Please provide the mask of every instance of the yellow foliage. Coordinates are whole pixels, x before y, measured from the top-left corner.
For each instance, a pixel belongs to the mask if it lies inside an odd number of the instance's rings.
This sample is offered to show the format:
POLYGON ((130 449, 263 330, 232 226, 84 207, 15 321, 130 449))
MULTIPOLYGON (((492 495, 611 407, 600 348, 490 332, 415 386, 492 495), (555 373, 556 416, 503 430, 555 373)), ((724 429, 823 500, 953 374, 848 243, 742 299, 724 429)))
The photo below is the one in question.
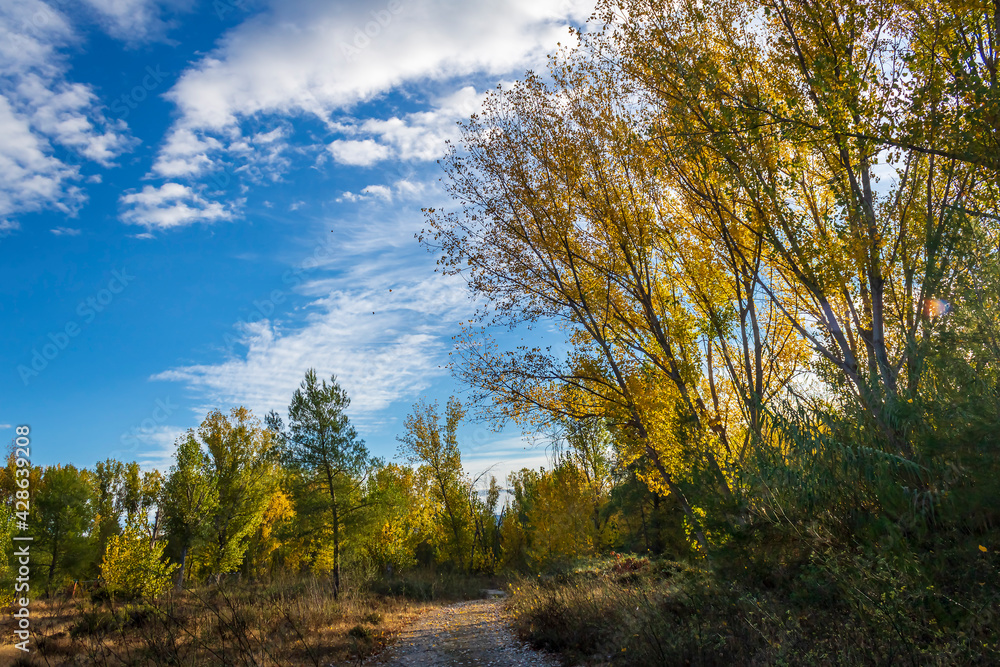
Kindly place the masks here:
POLYGON ((109 592, 129 597, 156 598, 169 588, 171 580, 171 574, 180 566, 166 562, 162 556, 165 545, 163 541, 150 544, 145 532, 137 526, 130 526, 121 534, 110 537, 101 568, 101 578, 109 592))

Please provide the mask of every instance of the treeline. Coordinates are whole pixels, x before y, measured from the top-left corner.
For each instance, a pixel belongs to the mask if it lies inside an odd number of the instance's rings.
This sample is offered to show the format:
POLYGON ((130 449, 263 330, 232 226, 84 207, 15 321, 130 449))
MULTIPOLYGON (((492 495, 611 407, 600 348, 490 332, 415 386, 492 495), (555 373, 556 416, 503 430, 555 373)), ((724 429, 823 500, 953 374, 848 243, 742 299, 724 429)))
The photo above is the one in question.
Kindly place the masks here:
MULTIPOLYGON (((402 463, 388 463, 371 455, 347 417, 348 396, 335 380, 319 380, 311 369, 292 399, 286 419, 272 411, 262 422, 245 408, 213 413, 177 441, 174 463, 166 474, 109 458, 90 469, 64 465, 32 468, 27 477, 31 495, 27 534, 34 536, 32 586, 48 594, 77 588, 102 589, 111 595, 152 598, 170 589, 218 582, 234 575, 245 581, 268 580, 280 575, 311 573, 328 579, 332 596, 340 593, 345 562, 358 583, 420 567, 479 574, 564 564, 614 547, 662 550, 667 543, 684 550, 682 533, 665 537, 665 503, 636 480, 635 470, 617 471, 608 432, 581 424, 564 433, 565 444, 554 470, 523 470, 510 476, 510 494, 493 476, 473 478, 463 469, 457 432, 466 412, 454 398, 440 415, 438 405, 416 404, 399 439, 402 463)), ((15 524, 11 510, 18 488, 13 456, 0 472, 0 488, 4 501, 3 541, 9 548, 15 524)))

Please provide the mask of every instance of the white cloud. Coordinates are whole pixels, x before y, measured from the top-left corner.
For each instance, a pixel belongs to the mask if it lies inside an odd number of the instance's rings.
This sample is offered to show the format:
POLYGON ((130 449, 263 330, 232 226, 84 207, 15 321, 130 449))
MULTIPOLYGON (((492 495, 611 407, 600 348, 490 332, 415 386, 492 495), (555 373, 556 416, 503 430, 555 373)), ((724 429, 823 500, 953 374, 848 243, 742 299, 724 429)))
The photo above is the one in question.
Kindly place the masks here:
POLYGON ((0 135, 4 138, 0 145, 0 215, 4 216, 29 211, 34 211, 47 206, 53 206, 67 213, 73 213, 85 199, 80 188, 72 184, 78 174, 78 168, 69 166, 49 154, 49 144, 45 138, 33 132, 28 121, 14 112, 6 96, 0 95, 0 135))
POLYGON ((416 197, 425 191, 424 184, 420 183, 416 183, 408 179, 401 179, 395 182, 394 186, 398 195, 405 198, 409 198, 416 197))
POLYGON ((0 3, 0 118, 0 217, 51 208, 73 215, 86 199, 85 193, 76 183, 82 180, 79 166, 69 164, 55 155, 57 146, 86 161, 106 166, 133 144, 123 123, 109 121, 104 115, 99 100, 90 86, 70 81, 66 78, 67 67, 61 50, 76 43, 77 38, 64 14, 40 0, 27 0, 19 3, 0 3))
POLYGON ((141 469, 146 471, 154 469, 166 473, 174 462, 174 454, 176 450, 176 440, 186 433, 186 429, 175 426, 161 424, 144 428, 134 428, 131 432, 123 434, 121 440, 127 447, 110 452, 110 456, 123 460, 133 460, 139 463, 141 469))
POLYGON ((383 93, 415 82, 449 82, 459 77, 503 75, 540 64, 560 39, 566 39, 568 23, 582 23, 593 8, 594 0, 413 0, 372 3, 333 3, 310 0, 273 0, 265 11, 248 19, 223 37, 217 48, 185 72, 166 96, 176 104, 179 116, 153 170, 164 178, 192 176, 207 170, 219 151, 239 153, 245 148, 244 127, 267 117, 313 116, 330 127, 370 136, 338 138, 326 147, 339 163, 365 167, 394 156, 409 160, 428 160, 440 156, 443 138, 453 136, 455 118, 469 115, 480 99, 472 88, 464 88, 439 100, 434 111, 395 118, 340 124, 332 116, 383 93))
POLYGON ((392 191, 389 187, 382 185, 371 185, 362 190, 363 194, 377 198, 387 202, 391 201, 393 197, 392 191))
POLYGON ((12 428, 12 425, 10 424, 0 424, 0 430, 4 430, 12 428))
POLYGON ((184 226, 199 222, 209 222, 232 219, 234 211, 218 202, 207 200, 192 188, 178 183, 169 182, 158 188, 148 185, 139 192, 130 193, 122 196, 119 202, 125 207, 120 218, 127 223, 145 226, 149 229, 166 229, 184 226))
POLYGON ((381 411, 400 400, 412 401, 438 378, 447 375, 445 365, 455 322, 469 318, 472 310, 463 280, 433 274, 428 256, 413 242, 413 233, 423 221, 415 212, 384 212, 373 224, 371 212, 359 207, 353 218, 324 222, 322 239, 294 270, 294 287, 283 282, 274 288, 293 291, 282 306, 263 310, 253 302, 245 305, 253 313, 234 325, 229 334, 215 342, 230 348, 220 360, 169 368, 153 378, 181 382, 204 400, 198 410, 244 404, 261 415, 273 408, 283 412, 307 369, 314 366, 321 375, 336 374, 352 398, 351 417, 369 426, 383 417, 381 411))
POLYGON ((527 468, 536 470, 540 467, 552 467, 553 462, 550 453, 543 444, 521 435, 505 435, 495 433, 484 425, 469 424, 464 427, 464 432, 459 434, 459 440, 461 444, 463 465, 467 473, 476 476, 487 471, 486 478, 493 474, 503 486, 508 475, 523 468, 527 468))
POLYGON ((335 201, 339 203, 344 201, 353 203, 367 200, 376 199, 386 203, 399 199, 412 199, 426 191, 423 183, 415 182, 405 179, 399 179, 391 186, 374 184, 367 186, 358 193, 347 191, 343 192, 335 201))
POLYGON ((390 152, 389 147, 379 144, 372 139, 356 140, 345 140, 339 139, 332 142, 328 148, 335 160, 342 164, 360 166, 368 166, 389 158, 390 152))
POLYGON ((132 142, 123 132, 126 128, 122 122, 112 123, 105 120, 96 110, 98 99, 89 86, 77 83, 47 81, 33 72, 24 76, 15 89, 23 109, 29 117, 33 128, 56 143, 74 151, 83 157, 104 166, 109 166, 116 157, 129 148, 132 142), (88 113, 104 125, 104 130, 97 129, 88 117, 88 113))
POLYGON ((469 307, 462 284, 435 276, 430 279, 394 283, 396 277, 382 270, 375 276, 354 275, 331 281, 317 281, 303 286, 303 292, 324 294, 309 305, 310 314, 302 327, 290 331, 270 320, 243 325, 242 343, 247 347, 244 355, 234 355, 220 363, 179 367, 155 375, 152 379, 184 382, 207 399, 211 405, 247 405, 260 415, 272 409, 284 411, 292 394, 308 368, 313 367, 324 377, 334 373, 352 398, 350 415, 363 423, 395 401, 414 398, 435 378, 447 374, 442 365, 448 345, 443 335, 452 322, 467 316, 469 307))
POLYGON ((146 41, 163 39, 171 26, 170 22, 164 19, 162 4, 177 10, 189 8, 193 3, 183 0, 176 0, 165 2, 157 2, 157 0, 83 0, 95 11, 99 22, 107 33, 117 39, 132 44, 146 41))
POLYGON ((189 129, 180 128, 170 134, 165 145, 161 149, 153 166, 153 172, 157 175, 164 178, 173 178, 195 176, 212 166, 211 154, 219 152, 223 146, 216 138, 199 136, 189 129))
POLYGON ((594 2, 555 0, 409 0, 372 31, 376 33, 349 64, 344 48, 365 41, 357 36, 373 19, 372 5, 284 0, 273 3, 269 11, 250 19, 226 36, 219 49, 183 75, 170 94, 181 110, 183 126, 219 130, 236 124, 239 118, 262 113, 294 114, 307 113, 326 118, 330 111, 350 105, 410 81, 432 78, 439 80, 476 73, 502 74, 538 63, 559 39, 566 39, 567 17, 577 21, 585 19, 594 2))
POLYGON ((477 93, 474 87, 466 86, 458 91, 435 102, 433 110, 411 113, 402 118, 394 117, 387 119, 369 119, 356 125, 340 124, 341 130, 353 134, 365 134, 374 136, 378 140, 366 139, 356 143, 370 142, 380 149, 379 159, 393 158, 403 160, 428 161, 438 159, 445 153, 447 140, 458 138, 457 121, 466 119, 480 108, 485 95, 477 93))
POLYGON ((75 228, 61 227, 57 227, 49 231, 57 236, 79 236, 82 232, 82 230, 75 228))

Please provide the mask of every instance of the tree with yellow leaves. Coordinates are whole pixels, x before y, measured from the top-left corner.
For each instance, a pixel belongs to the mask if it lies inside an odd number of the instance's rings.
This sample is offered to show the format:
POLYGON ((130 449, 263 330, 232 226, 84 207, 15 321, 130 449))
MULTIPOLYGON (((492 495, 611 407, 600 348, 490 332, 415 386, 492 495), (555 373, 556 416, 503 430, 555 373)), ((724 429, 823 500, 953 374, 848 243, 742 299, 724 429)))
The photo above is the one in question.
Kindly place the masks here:
POLYGON ((108 542, 101 564, 101 581, 111 595, 132 598, 154 599, 164 593, 170 586, 173 573, 181 565, 171 563, 162 555, 167 544, 163 541, 152 541, 147 533, 148 528, 139 522, 128 524, 122 532, 111 537, 108 542))
POLYGON ((954 7, 932 7, 926 3, 790 0, 747 2, 666 3, 656 0, 603 3, 609 30, 595 42, 618 51, 613 68, 643 91, 644 121, 636 139, 654 150, 678 197, 692 210, 702 210, 721 238, 732 237, 734 254, 747 265, 759 253, 768 272, 754 280, 760 292, 819 358, 821 372, 879 430, 888 451, 912 459, 914 450, 901 405, 918 390, 923 361, 939 326, 926 304, 951 299, 956 278, 972 270, 964 241, 995 212, 997 164, 989 155, 997 135, 964 107, 960 91, 970 86, 980 92, 976 102, 988 118, 997 103, 995 29, 976 19, 957 19, 954 7), (942 51, 967 50, 970 42, 941 37, 955 21, 985 40, 967 65, 943 64, 942 51), (933 128, 948 128, 952 143, 945 146, 933 128))
POLYGON ((231 410, 229 417, 218 411, 210 412, 198 430, 198 437, 208 454, 207 466, 217 494, 217 502, 208 518, 208 536, 198 555, 198 561, 204 574, 220 579, 223 574, 236 571, 242 563, 251 538, 259 526, 269 506, 271 495, 276 487, 276 462, 275 437, 247 408, 239 407, 231 410))
POLYGON ((525 423, 562 418, 607 418, 636 445, 627 455, 649 459, 657 472, 658 484, 677 496, 693 524, 698 520, 678 480, 688 475, 679 449, 697 449, 704 465, 714 476, 715 493, 730 499, 737 467, 749 442, 763 430, 760 401, 782 389, 803 359, 773 310, 760 309, 756 277, 762 269, 732 258, 732 244, 701 242, 706 233, 699 216, 673 195, 654 155, 632 129, 635 113, 628 102, 635 89, 595 61, 572 53, 555 61, 550 84, 536 75, 488 98, 483 111, 466 125, 462 153, 452 152, 446 166, 451 194, 465 204, 457 215, 428 210, 431 229, 421 237, 428 246, 441 249, 444 271, 465 274, 471 289, 493 305, 468 327, 457 372, 494 404, 497 416, 525 423), (530 325, 550 321, 562 323, 571 343, 565 359, 540 348, 500 351, 484 331, 490 324, 530 325), (721 356, 730 384, 715 380, 721 356))

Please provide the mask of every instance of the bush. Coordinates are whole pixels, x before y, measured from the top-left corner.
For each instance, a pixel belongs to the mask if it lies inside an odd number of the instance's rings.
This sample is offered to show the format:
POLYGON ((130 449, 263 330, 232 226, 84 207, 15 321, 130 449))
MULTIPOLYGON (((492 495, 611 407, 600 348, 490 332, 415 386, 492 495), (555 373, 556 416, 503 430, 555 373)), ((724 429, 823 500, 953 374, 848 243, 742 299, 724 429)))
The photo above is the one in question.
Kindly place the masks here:
POLYGON ((178 565, 170 564, 163 559, 164 541, 152 544, 140 528, 130 527, 120 535, 113 536, 110 540, 102 562, 101 577, 109 594, 130 599, 140 598, 155 599, 169 588, 172 574, 178 565))

